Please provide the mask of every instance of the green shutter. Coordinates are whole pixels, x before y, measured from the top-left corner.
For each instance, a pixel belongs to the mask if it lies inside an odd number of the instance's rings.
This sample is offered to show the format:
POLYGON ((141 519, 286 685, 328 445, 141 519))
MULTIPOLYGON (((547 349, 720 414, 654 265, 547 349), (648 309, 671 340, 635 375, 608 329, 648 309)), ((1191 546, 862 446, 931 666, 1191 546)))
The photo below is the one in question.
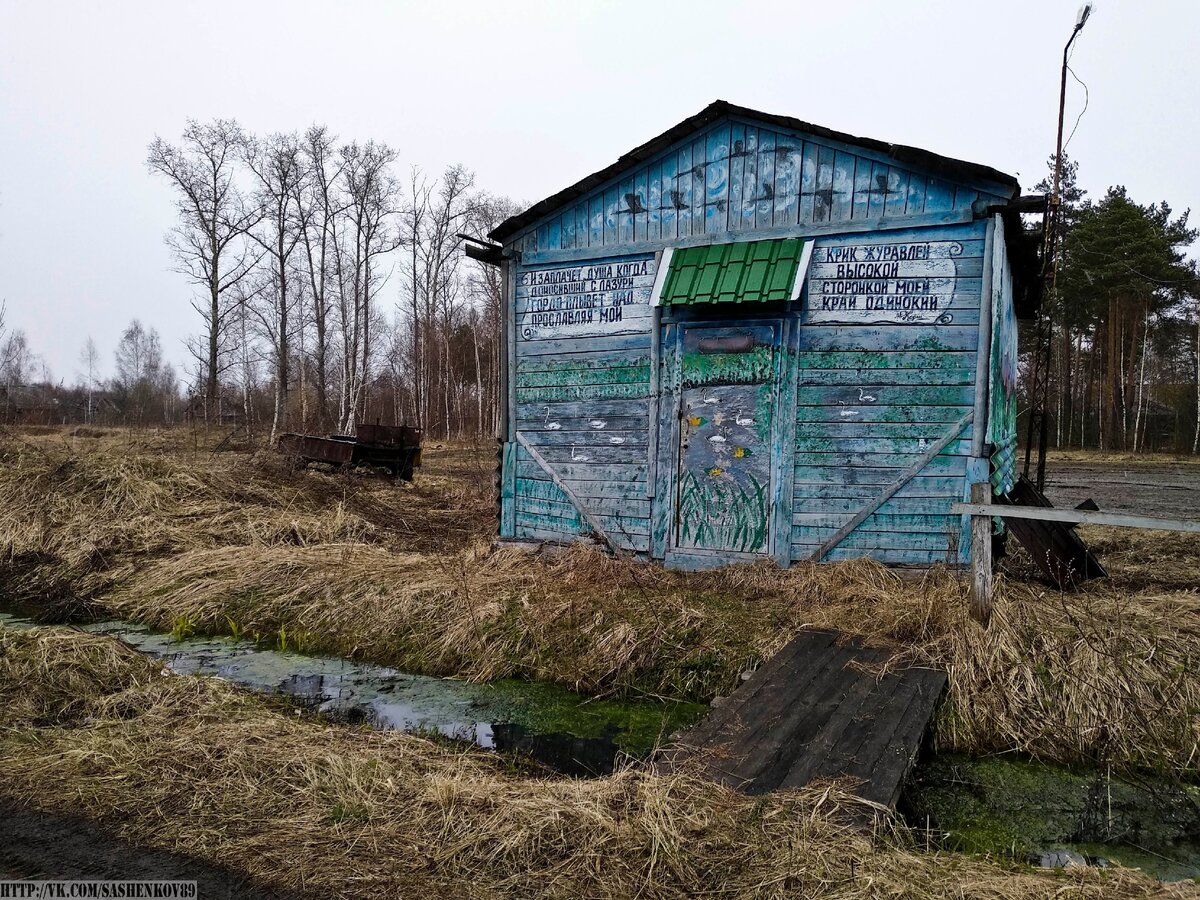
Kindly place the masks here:
POLYGON ((674 249, 659 303, 664 304, 731 303, 784 301, 789 300, 806 243, 795 238, 731 243, 674 249))

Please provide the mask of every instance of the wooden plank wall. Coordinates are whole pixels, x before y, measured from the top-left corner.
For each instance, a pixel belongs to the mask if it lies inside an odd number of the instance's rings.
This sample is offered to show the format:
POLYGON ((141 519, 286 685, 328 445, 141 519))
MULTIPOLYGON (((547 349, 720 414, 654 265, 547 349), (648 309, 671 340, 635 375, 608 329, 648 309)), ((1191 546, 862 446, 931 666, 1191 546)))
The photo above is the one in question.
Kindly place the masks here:
POLYGON ((903 217, 965 209, 981 198, 1000 202, 1003 198, 887 163, 886 159, 846 146, 743 122, 726 120, 697 135, 560 211, 513 242, 518 249, 526 253, 613 246, 633 243, 664 242, 706 234, 748 232, 762 229, 903 217))
MULTIPOLYGON (((799 339, 792 559, 805 559, 973 408, 985 222, 966 225, 818 238, 804 299, 799 339), (874 293, 855 293, 865 287, 874 293)), ((962 497, 971 441, 969 427, 897 494, 846 538, 826 559, 842 559, 867 555, 891 564, 925 564, 957 560, 961 521, 948 508, 962 497)))
MULTIPOLYGON (((653 255, 641 254, 565 265, 521 267, 516 277, 515 427, 577 495, 617 547, 646 552, 650 543, 650 458, 651 360, 653 313, 649 298, 656 268, 653 255)), ((523 447, 515 447, 515 487, 512 502, 515 538, 566 541, 590 530, 566 495, 523 447)))
MULTIPOLYGON (((662 554, 666 521, 650 524, 655 481, 652 380, 654 311, 649 302, 656 249, 710 234, 719 240, 752 239, 758 231, 818 236, 798 333, 790 558, 803 560, 974 406, 985 223, 896 228, 905 218, 966 211, 978 200, 1003 202, 982 185, 959 185, 894 165, 879 154, 739 121, 726 121, 694 135, 647 163, 641 163, 508 243, 527 260, 515 269, 513 418, 516 427, 585 503, 619 547, 662 554), (571 288, 575 295, 606 294, 597 304, 563 305, 552 287, 528 281, 539 272, 587 281, 588 272, 562 275, 563 269, 632 264, 630 294, 614 302, 610 283, 571 288), (885 283, 883 306, 866 304, 872 278, 885 283), (829 229, 847 222, 848 235, 829 229)), ((949 504, 963 500, 970 447, 970 428, 825 558, 834 559, 869 555, 891 564, 927 564, 957 558, 962 518, 949 515, 949 504)), ((506 452, 505 519, 518 539, 568 540, 589 530, 565 495, 525 450, 513 444, 506 452)))

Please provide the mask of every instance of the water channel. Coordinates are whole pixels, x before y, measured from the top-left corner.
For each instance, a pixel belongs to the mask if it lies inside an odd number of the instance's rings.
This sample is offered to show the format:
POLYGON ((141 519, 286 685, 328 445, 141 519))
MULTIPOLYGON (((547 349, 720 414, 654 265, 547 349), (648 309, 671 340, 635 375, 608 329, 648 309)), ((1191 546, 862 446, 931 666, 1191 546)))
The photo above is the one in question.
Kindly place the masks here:
MULTIPOLYGON (((668 701, 590 699, 554 684, 507 679, 481 685, 454 679, 416 675, 383 666, 338 658, 306 655, 223 636, 177 637, 122 620, 79 625, 83 631, 112 635, 145 654, 161 659, 177 673, 214 676, 256 691, 285 696, 300 705, 338 721, 380 728, 435 734, 497 751, 521 753, 559 772, 577 777, 609 774, 622 756, 644 758, 672 732, 697 722, 709 708, 702 704, 668 701)), ((34 627, 32 619, 0 611, 0 627, 34 627)))
MULTIPOLYGON (((103 621, 76 626, 85 631, 110 635, 186 674, 214 676, 259 692, 274 694, 341 722, 440 735, 491 750, 524 755, 557 772, 581 778, 609 774, 623 757, 645 758, 673 732, 697 723, 709 709, 703 704, 670 701, 590 699, 553 684, 509 679, 483 684, 406 673, 385 666, 283 650, 225 636, 178 637, 125 621, 103 621)), ((1124 864, 1171 880, 1200 878, 1200 787, 1153 781, 1126 782, 1095 771, 1066 769, 1010 756, 985 760, 941 754, 920 762, 900 808, 914 828, 928 828, 936 846, 975 853, 989 853, 1047 866, 1124 864)), ((34 628, 33 619, 0 610, 0 627, 34 628)))

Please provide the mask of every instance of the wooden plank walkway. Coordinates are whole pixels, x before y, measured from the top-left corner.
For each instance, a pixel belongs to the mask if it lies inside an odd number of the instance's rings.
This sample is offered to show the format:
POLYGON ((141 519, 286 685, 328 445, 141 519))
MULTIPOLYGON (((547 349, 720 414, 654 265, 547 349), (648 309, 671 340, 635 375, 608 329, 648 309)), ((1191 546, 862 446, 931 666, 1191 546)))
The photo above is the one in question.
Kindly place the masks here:
POLYGON ((892 657, 888 650, 863 646, 859 640, 831 631, 805 631, 798 635, 694 728, 677 736, 663 758, 668 767, 696 766, 714 779, 751 794, 803 786, 815 779, 847 777, 856 783, 855 793, 867 800, 894 808, 946 683, 946 673, 930 669, 906 668, 878 677, 874 672, 892 657))

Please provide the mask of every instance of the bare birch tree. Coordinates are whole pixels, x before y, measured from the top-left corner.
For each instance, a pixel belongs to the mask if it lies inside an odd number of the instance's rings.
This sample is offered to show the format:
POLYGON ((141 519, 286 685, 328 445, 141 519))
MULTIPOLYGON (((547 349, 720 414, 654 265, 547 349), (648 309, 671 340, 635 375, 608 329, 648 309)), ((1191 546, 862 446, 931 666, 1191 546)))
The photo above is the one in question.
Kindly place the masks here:
POLYGON ((84 368, 86 395, 85 424, 93 423, 95 413, 94 398, 94 392, 99 383, 97 374, 99 362, 99 352, 93 338, 89 335, 80 354, 80 361, 84 368))
POLYGON ((421 248, 432 203, 433 188, 415 165, 410 170, 406 203, 402 215, 402 231, 405 243, 405 276, 407 281, 406 300, 408 375, 410 380, 413 406, 413 422, 417 428, 427 428, 426 391, 427 378, 425 333, 428 324, 423 311, 427 306, 428 290, 427 280, 423 275, 420 260, 422 255, 421 248))
POLYGON ((237 121, 216 119, 207 124, 189 120, 177 147, 158 137, 148 147, 147 165, 151 172, 163 176, 175 190, 179 222, 165 238, 179 265, 179 271, 204 291, 203 299, 192 303, 203 318, 205 331, 200 351, 206 416, 211 416, 217 409, 222 362, 223 336, 230 313, 230 304, 224 302, 225 294, 249 274, 257 256, 242 238, 260 220, 260 211, 245 202, 234 181, 236 163, 245 139, 237 121))
POLYGON ((240 389, 246 440, 248 445, 253 445, 254 397, 258 391, 258 351, 253 339, 251 307, 254 297, 248 281, 244 281, 235 288, 234 294, 235 314, 233 330, 236 336, 236 370, 240 389))
POLYGON ((474 319, 468 313, 471 302, 463 274, 463 257, 460 233, 476 231, 473 221, 479 209, 474 190, 474 176, 462 166, 451 166, 432 184, 415 168, 411 172, 403 224, 405 243, 405 317, 415 416, 418 427, 444 429, 448 437, 453 427, 460 431, 464 424, 460 407, 466 395, 464 378, 478 383, 478 372, 462 364, 453 345, 458 330, 467 328, 476 341, 474 319))
POLYGON ((263 302, 256 308, 271 349, 274 365, 274 407, 269 442, 273 444, 277 436, 287 426, 293 333, 299 324, 295 308, 299 298, 296 269, 292 257, 305 231, 302 208, 299 201, 305 179, 301 146, 295 134, 275 134, 262 140, 250 139, 245 142, 245 160, 256 181, 254 203, 262 212, 258 225, 248 233, 263 250, 262 258, 267 262, 264 288, 256 294, 263 302))
POLYGON ((297 191, 304 226, 301 232, 303 247, 303 264, 307 280, 308 312, 307 319, 313 330, 312 360, 319 425, 324 427, 330 422, 330 377, 333 328, 330 291, 335 282, 338 219, 345 209, 337 188, 342 174, 342 161, 335 148, 335 140, 324 126, 313 125, 304 134, 302 149, 307 176, 297 191))
POLYGON ((369 141, 363 145, 353 142, 344 146, 340 152, 342 162, 341 185, 345 195, 345 215, 337 246, 337 275, 342 336, 342 361, 340 429, 349 433, 365 407, 374 344, 372 332, 381 318, 373 303, 377 291, 386 277, 383 258, 402 244, 395 221, 399 190, 391 169, 396 157, 396 152, 386 145, 369 141))

